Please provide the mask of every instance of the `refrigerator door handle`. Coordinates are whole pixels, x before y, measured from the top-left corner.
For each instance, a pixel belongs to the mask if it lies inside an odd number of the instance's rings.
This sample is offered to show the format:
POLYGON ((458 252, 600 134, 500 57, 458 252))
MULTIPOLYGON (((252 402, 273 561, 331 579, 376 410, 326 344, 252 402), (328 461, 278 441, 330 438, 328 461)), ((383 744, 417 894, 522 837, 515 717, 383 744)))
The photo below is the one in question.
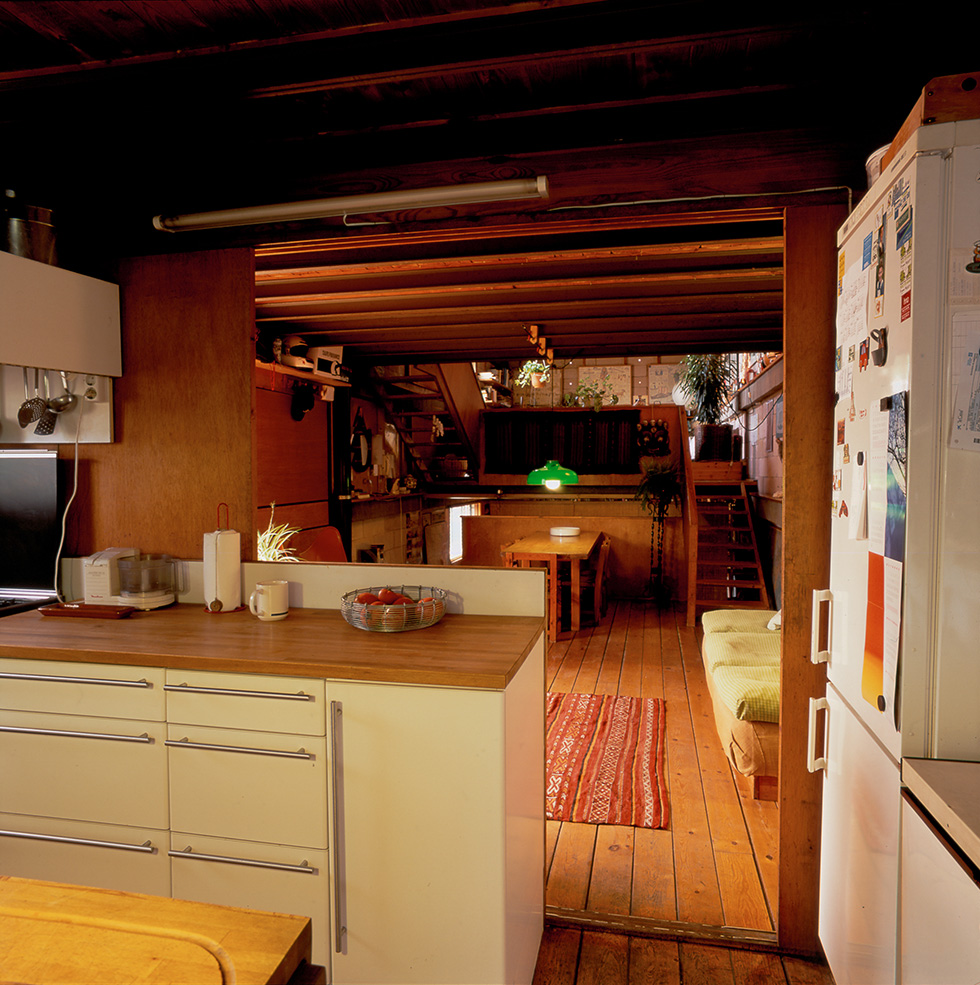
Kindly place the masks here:
POLYGON ((825 756, 817 757, 816 752, 816 724, 819 711, 829 711, 829 703, 825 697, 815 698, 809 698, 807 750, 807 770, 812 773, 821 770, 827 770, 828 762, 825 756))
POLYGON ((831 590, 814 590, 812 594, 811 635, 810 659, 812 664, 829 663, 831 658, 830 644, 831 646, 833 623, 833 594, 831 590), (821 624, 820 619, 821 612, 820 608, 822 601, 827 603, 826 639, 828 649, 819 650, 821 624))

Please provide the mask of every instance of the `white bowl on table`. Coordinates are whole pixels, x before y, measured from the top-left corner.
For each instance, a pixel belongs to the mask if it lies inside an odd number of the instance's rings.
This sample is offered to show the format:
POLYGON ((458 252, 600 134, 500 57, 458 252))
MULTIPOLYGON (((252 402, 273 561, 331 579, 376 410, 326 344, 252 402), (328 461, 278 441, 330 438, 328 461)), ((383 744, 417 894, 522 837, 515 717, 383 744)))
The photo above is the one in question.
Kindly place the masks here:
POLYGON ((567 537, 576 537, 580 535, 581 531, 580 527, 568 526, 558 526, 550 528, 549 532, 552 537, 562 538, 567 537))

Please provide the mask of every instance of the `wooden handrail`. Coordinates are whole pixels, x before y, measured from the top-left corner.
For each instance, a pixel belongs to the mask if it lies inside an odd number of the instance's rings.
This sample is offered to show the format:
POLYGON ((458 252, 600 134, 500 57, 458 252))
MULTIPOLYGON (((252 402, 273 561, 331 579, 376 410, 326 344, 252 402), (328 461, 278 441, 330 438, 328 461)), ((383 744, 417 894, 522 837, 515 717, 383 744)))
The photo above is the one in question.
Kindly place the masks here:
POLYGON ((688 420, 685 407, 681 404, 678 409, 685 483, 685 497, 684 526, 688 568, 687 575, 687 609, 686 622, 689 627, 694 626, 696 615, 697 579, 698 514, 690 448, 688 420))

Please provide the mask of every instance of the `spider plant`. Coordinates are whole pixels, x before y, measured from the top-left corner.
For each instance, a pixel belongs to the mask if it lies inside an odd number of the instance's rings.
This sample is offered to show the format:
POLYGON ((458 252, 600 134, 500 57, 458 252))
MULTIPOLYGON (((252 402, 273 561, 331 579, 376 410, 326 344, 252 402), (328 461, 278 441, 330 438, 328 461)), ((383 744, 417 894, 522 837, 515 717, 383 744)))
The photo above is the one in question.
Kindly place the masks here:
POLYGON ((265 531, 257 531, 257 556, 259 561, 290 562, 296 562, 300 560, 287 545, 288 540, 301 528, 291 527, 286 524, 275 524, 274 519, 275 502, 271 506, 269 524, 265 531))

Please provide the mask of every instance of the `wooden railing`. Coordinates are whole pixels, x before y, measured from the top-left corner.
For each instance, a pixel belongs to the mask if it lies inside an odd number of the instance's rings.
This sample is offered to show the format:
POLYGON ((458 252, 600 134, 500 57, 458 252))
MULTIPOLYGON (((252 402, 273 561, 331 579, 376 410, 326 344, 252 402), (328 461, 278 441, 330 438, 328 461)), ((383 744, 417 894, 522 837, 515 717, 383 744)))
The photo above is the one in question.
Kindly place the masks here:
POLYGON ((689 429, 686 409, 679 405, 678 410, 681 439, 685 495, 684 521, 683 525, 687 560, 687 605, 686 624, 691 627, 695 625, 696 613, 697 587, 698 514, 692 464, 690 452, 689 429))

